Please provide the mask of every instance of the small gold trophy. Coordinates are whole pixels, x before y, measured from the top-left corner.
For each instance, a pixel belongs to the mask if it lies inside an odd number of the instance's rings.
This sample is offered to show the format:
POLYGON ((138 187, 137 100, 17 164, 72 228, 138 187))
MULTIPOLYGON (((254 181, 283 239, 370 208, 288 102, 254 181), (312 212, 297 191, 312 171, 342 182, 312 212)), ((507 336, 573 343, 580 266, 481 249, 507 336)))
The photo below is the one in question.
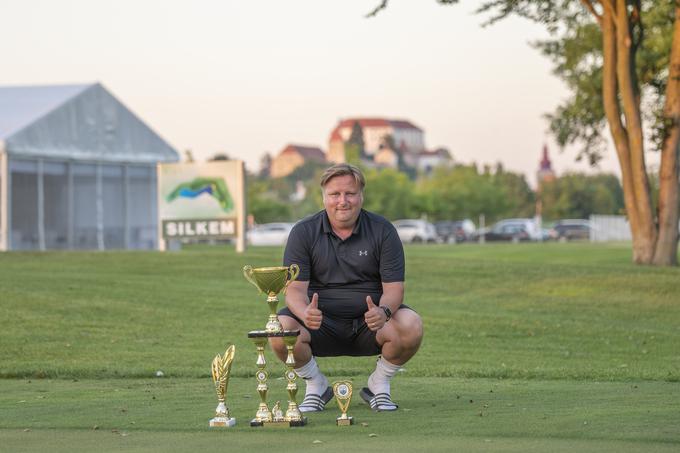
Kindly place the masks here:
POLYGON ((279 333, 283 330, 280 322, 277 316, 277 308, 279 300, 277 296, 279 292, 284 291, 291 282, 297 279, 299 272, 299 267, 296 263, 288 266, 254 268, 249 265, 244 266, 243 271, 245 278, 262 292, 268 295, 267 300, 270 311, 269 317, 264 330, 269 333, 279 333))
POLYGON ((333 384, 333 390, 336 400, 341 411, 341 416, 336 419, 336 424, 339 426, 348 426, 354 423, 353 417, 347 415, 347 410, 350 404, 352 395, 352 384, 348 381, 338 381, 333 384))
POLYGON ((217 355, 213 360, 211 368, 216 391, 218 398, 218 405, 215 412, 215 417, 209 421, 209 427, 233 427, 236 423, 235 418, 230 417, 229 410, 225 403, 230 371, 234 356, 236 346, 232 345, 228 347, 223 356, 217 355))

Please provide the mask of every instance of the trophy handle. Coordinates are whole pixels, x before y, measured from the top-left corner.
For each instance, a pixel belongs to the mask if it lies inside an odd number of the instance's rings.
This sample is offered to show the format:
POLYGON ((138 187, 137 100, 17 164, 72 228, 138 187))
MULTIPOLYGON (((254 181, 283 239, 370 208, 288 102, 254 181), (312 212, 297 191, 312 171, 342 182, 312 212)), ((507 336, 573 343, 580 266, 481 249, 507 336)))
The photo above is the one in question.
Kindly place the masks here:
POLYGON ((296 264, 291 264, 288 269, 288 278, 284 288, 283 293, 285 294, 288 286, 290 283, 296 280, 299 274, 300 270, 299 266, 296 264))
POLYGON ((248 265, 247 265, 243 267, 243 274, 246 279, 252 284, 261 292, 261 291, 259 287, 255 281, 252 276, 253 272, 253 270, 252 266, 248 265))

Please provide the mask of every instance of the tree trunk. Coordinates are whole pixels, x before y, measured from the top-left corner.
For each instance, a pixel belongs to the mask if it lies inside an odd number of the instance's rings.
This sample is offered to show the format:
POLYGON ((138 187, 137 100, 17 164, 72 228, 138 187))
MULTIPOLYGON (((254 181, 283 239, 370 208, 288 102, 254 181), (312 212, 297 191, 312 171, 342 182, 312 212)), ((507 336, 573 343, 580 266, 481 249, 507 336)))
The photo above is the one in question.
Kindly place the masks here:
POLYGON ((675 10, 674 28, 669 63, 669 71, 665 97, 664 114, 664 140, 662 144, 660 172, 659 176, 660 184, 658 209, 659 233, 653 263, 657 265, 677 265, 678 231, 679 178, 678 161, 680 150, 680 3, 675 10))
POLYGON ((635 176, 631 154, 631 148, 627 126, 623 124, 619 98, 619 81, 618 72, 621 67, 619 60, 620 56, 616 28, 616 16, 614 7, 612 6, 603 8, 602 15, 599 21, 601 26, 603 43, 603 93, 604 109, 618 158, 622 176, 622 183, 624 195, 624 202, 633 240, 633 261, 641 264, 650 262, 653 251, 645 237, 638 204, 639 199, 636 195, 637 188, 634 180, 635 176))
POLYGON ((653 218, 649 185, 644 156, 644 147, 639 93, 635 81, 633 65, 632 60, 636 57, 632 51, 632 37, 630 32, 631 20, 627 7, 627 0, 617 0, 615 13, 616 43, 616 52, 617 58, 616 67, 618 86, 625 119, 629 150, 634 199, 637 213, 637 228, 632 228, 633 238, 633 261, 642 264, 650 264, 653 259, 657 233, 653 218))

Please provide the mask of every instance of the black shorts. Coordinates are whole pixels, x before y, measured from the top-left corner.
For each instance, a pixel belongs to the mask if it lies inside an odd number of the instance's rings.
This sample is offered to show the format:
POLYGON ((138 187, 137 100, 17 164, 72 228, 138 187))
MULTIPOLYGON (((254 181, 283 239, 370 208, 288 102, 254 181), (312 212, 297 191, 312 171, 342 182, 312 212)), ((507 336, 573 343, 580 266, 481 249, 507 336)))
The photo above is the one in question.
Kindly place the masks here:
MULTIPOLYGON (((334 318, 324 314, 320 328, 316 330, 307 329, 311 336, 311 347, 313 355, 319 357, 342 356, 366 356, 379 355, 382 347, 376 343, 376 332, 372 331, 367 327, 364 317, 350 319, 334 318)), ((279 316, 284 315, 296 319, 304 328, 305 324, 286 307, 278 311, 279 316)), ((402 304, 399 309, 412 309, 406 305, 402 304)))

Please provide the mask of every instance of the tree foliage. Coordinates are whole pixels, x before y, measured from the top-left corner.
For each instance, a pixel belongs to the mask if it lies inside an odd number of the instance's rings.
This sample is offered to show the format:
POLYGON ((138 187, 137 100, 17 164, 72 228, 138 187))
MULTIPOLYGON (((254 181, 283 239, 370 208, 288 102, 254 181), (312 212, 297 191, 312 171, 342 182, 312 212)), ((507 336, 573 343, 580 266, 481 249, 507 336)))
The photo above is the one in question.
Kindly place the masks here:
POLYGON ((554 220, 566 218, 588 218, 591 214, 614 215, 621 215, 624 208, 623 199, 623 192, 619 181, 615 175, 609 174, 587 175, 580 173, 568 173, 550 182, 544 183, 541 188, 541 196, 543 212, 543 218, 547 220, 554 220))
POLYGON ((477 219, 482 213, 489 222, 507 217, 531 216, 534 211, 533 193, 522 175, 503 171, 493 173, 489 171, 479 172, 475 165, 459 165, 452 168, 438 167, 430 177, 421 179, 418 185, 418 191, 421 210, 432 220, 477 219))
MULTIPOLYGON (((592 164, 599 162, 606 150, 607 119, 604 108, 603 87, 603 65, 602 30, 581 1, 561 1, 560 9, 554 7, 549 11, 530 10, 529 5, 537 2, 524 1, 526 7, 521 15, 547 24, 552 35, 551 39, 535 42, 534 46, 553 62, 553 71, 572 91, 573 96, 562 103, 553 113, 546 115, 550 123, 550 128, 560 145, 575 145, 579 147, 578 159, 585 158, 592 164)), ((641 105, 648 132, 654 140, 656 151, 661 149, 662 112, 671 44, 673 17, 673 0, 648 0, 640 2, 640 15, 645 19, 634 33, 634 38, 637 49, 634 70, 634 75, 639 85, 638 91, 648 99, 641 105)), ((494 20, 505 15, 494 16, 494 20)))
POLYGON ((420 215, 418 207, 418 199, 415 192, 415 186, 405 173, 392 169, 372 169, 365 172, 366 182, 366 188, 364 192, 364 208, 370 211, 378 213, 391 220, 416 217, 420 215))
POLYGON ((506 198, 506 215, 516 217, 533 217, 535 213, 535 204, 536 198, 534 192, 529 186, 524 176, 520 174, 506 171, 500 163, 498 163, 493 178, 494 183, 506 198))
MULTIPOLYGON (((498 163, 494 169, 487 165, 480 172, 476 165, 459 165, 452 168, 439 167, 431 174, 414 181, 406 174, 394 169, 363 169, 367 183, 364 194, 364 208, 382 215, 390 220, 426 216, 430 221, 470 219, 477 220, 483 213, 488 223, 511 217, 533 217, 535 210, 536 196, 527 183, 523 175, 507 171, 498 163)), ((248 179, 248 210, 258 224, 279 221, 296 221, 323 208, 321 192, 318 182, 325 166, 310 162, 287 177, 274 179, 252 175, 248 179), (297 182, 303 182, 307 193, 304 199, 293 201, 290 196, 295 192, 297 182)), ((572 172, 542 186, 541 195, 544 219, 555 220, 562 218, 586 218, 591 214, 621 214, 623 209, 623 194, 619 180, 612 174, 586 175, 572 172)))
POLYGON ((328 164, 312 161, 308 161, 285 177, 272 179, 267 175, 249 175, 247 193, 248 199, 247 203, 249 214, 253 215, 256 223, 265 223, 277 221, 296 221, 321 209, 322 205, 319 184, 320 176, 328 164), (292 196, 296 193, 298 182, 303 183, 306 195, 302 200, 293 200, 292 196))
POLYGON ((348 163, 355 165, 360 165, 362 162, 361 155, 362 157, 362 148, 357 144, 347 142, 344 144, 345 160, 348 163))
POLYGON ((357 120, 353 124, 351 133, 349 138, 345 144, 345 158, 348 163, 358 164, 362 160, 366 159, 367 155, 366 155, 364 138, 363 129, 357 120))
POLYGON ((265 223, 288 220, 291 216, 291 211, 289 205, 279 200, 276 191, 272 190, 267 180, 261 180, 256 177, 248 177, 247 194, 247 205, 248 213, 253 215, 256 223, 265 223))

